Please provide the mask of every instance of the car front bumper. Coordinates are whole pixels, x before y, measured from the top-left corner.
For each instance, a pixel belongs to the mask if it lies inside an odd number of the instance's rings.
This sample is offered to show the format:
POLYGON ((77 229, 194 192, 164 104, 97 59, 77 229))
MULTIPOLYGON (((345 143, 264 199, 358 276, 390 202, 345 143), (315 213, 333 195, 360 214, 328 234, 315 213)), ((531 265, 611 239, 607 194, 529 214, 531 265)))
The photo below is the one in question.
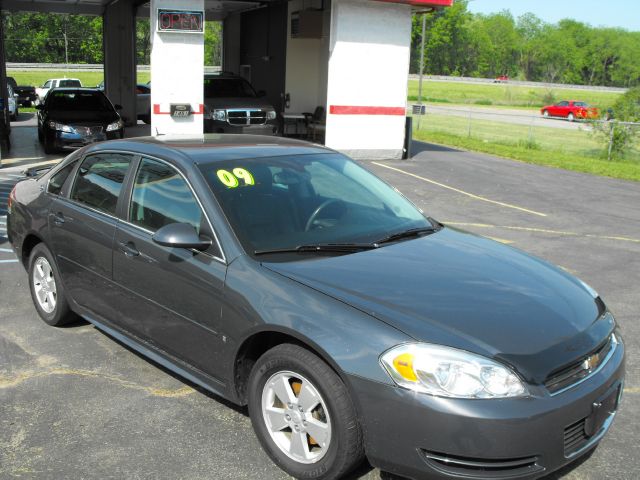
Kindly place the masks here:
POLYGON ((124 129, 117 130, 88 135, 84 135, 79 133, 68 133, 60 131, 53 131, 49 130, 47 134, 54 148, 64 150, 72 150, 83 147, 92 143, 115 139, 119 139, 124 137, 124 129))
POLYGON ((612 423, 623 390, 624 368, 624 345, 620 342, 614 354, 604 367, 582 383, 552 397, 543 388, 529 397, 512 399, 476 400, 442 398, 413 392, 397 387, 377 383, 355 376, 349 376, 348 380, 358 399, 367 455, 371 464, 385 471, 415 479, 532 479, 541 477, 570 463, 593 449, 603 437, 612 423), (597 404, 602 404, 596 419, 594 412, 597 404))
POLYGON ((278 135, 278 127, 276 121, 269 121, 265 124, 255 125, 232 125, 225 121, 220 121, 209 119, 204 119, 204 133, 223 133, 242 134, 265 135, 278 135))

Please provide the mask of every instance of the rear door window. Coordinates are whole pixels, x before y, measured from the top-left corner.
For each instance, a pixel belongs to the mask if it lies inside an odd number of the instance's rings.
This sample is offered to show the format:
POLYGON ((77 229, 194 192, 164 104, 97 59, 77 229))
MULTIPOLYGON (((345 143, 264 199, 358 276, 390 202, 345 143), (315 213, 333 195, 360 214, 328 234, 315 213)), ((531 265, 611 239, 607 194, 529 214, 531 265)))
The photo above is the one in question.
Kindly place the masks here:
POLYGON ((163 226, 173 223, 187 223, 192 225, 198 233, 200 233, 203 217, 202 211, 193 193, 184 178, 171 166, 162 162, 143 158, 134 183, 129 215, 129 221, 133 224, 154 232, 163 226))
POLYGON ((115 153, 104 153, 87 156, 78 169, 70 198, 75 201, 94 209, 115 216, 118 199, 131 161, 131 155, 115 153))

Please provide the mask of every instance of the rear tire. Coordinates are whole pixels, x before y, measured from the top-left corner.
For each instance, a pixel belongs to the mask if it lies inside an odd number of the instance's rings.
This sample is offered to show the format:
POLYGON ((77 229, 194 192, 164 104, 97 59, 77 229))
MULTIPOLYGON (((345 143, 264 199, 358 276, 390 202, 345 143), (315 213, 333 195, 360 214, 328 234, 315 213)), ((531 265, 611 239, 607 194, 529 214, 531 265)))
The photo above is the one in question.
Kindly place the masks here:
POLYGON ((573 113, 569 113, 567 117, 567 119, 569 122, 573 122, 575 119, 575 117, 573 113))
POLYGON ((32 299, 37 312, 44 322, 52 326, 61 326, 73 321, 77 318, 70 308, 65 296, 65 291, 51 253, 44 243, 39 243, 33 248, 29 260, 29 283, 32 299))
POLYGON ((248 389, 249 398, 248 407, 254 429, 265 451, 276 464, 287 473, 297 478, 319 480, 339 479, 358 465, 364 459, 363 437, 354 406, 346 387, 340 378, 326 363, 313 353, 297 345, 283 344, 271 349, 258 359, 250 375, 248 389))

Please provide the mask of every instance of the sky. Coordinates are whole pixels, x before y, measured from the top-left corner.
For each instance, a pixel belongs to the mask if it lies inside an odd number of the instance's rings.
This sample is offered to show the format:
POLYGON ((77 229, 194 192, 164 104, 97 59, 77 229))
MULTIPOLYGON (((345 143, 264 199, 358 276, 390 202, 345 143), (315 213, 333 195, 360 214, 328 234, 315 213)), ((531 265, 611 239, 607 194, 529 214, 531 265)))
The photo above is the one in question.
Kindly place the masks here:
POLYGON ((526 12, 531 12, 548 23, 555 23, 564 18, 571 18, 595 26, 620 27, 632 31, 640 31, 640 0, 469 0, 469 10, 476 13, 494 13, 509 9, 515 18, 526 12))

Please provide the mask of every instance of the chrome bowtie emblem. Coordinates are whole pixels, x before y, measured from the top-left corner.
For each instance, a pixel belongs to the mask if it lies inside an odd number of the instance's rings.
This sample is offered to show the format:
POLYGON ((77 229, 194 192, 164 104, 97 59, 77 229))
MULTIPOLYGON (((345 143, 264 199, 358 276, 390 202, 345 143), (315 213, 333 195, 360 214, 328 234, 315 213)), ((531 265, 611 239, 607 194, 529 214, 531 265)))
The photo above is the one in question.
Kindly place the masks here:
POLYGON ((597 367, 598 366, 600 362, 600 358, 599 354, 596 354, 589 357, 585 360, 584 361, 582 365, 583 369, 586 370, 590 371, 597 367))

